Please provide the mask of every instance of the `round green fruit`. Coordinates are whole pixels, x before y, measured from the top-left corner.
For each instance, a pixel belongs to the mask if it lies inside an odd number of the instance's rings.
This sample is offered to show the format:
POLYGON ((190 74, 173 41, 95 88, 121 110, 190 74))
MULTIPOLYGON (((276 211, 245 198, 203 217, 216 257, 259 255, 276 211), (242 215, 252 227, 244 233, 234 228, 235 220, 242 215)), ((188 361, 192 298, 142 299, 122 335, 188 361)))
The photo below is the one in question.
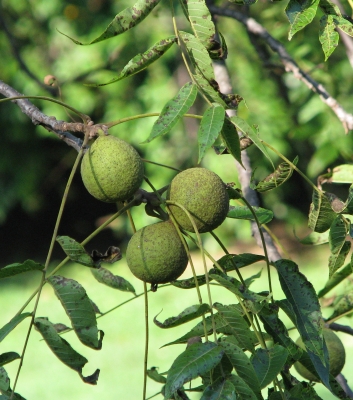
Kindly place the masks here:
MULTIPOLYGON (((220 226, 226 217, 229 210, 229 197, 225 185, 218 175, 211 171, 204 168, 190 168, 178 174, 172 181, 168 193, 168 200, 178 203, 187 209, 192 216, 200 233, 211 231, 220 226)), ((170 204, 170 209, 173 215, 180 226, 187 231, 194 232, 193 226, 189 218, 181 208, 170 204)))
POLYGON ((141 184, 144 176, 144 169, 142 160, 136 150, 128 143, 116 137, 109 135, 104 135, 97 138, 84 155, 81 165, 81 174, 84 185, 90 194, 99 200, 110 203, 127 200, 132 197, 141 184))
POLYGON ((135 276, 143 281, 154 284, 167 283, 176 279, 184 272, 188 263, 188 257, 186 251, 177 231, 171 221, 163 221, 145 227, 141 229, 134 234, 129 242, 126 253, 126 257, 127 263, 131 271, 135 276))
MULTIPOLYGON (((329 368, 330 374, 336 377, 342 370, 344 366, 345 362, 345 349, 342 342, 336 334, 330 329, 324 328, 323 330, 323 334, 327 346, 329 358, 329 368)), ((295 362, 294 366, 297 371, 301 376, 310 381, 314 381, 319 382, 319 379, 312 373, 302 364, 299 362, 295 362)), ((296 342, 300 348, 305 349, 302 339, 299 337, 296 342)))

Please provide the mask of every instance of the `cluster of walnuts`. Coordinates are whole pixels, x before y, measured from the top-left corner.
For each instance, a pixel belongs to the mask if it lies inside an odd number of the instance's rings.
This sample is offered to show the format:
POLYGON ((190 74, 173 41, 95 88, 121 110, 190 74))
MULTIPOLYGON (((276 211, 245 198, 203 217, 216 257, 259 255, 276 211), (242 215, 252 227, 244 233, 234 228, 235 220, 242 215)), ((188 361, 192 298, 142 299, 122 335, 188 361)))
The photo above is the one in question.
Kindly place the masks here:
MULTIPOLYGON (((136 150, 128 143, 114 136, 108 135, 102 135, 97 138, 84 155, 81 166, 81 174, 84 185, 91 195, 104 202, 112 202, 125 201, 132 198, 143 181, 144 175, 144 169, 143 162, 136 150)), ((166 202, 169 212, 182 230, 195 232, 195 226, 199 233, 208 232, 222 224, 226 217, 229 209, 229 198, 226 187, 222 180, 213 172, 204 168, 191 168, 177 174, 168 187, 166 202)), ((153 285, 170 282, 178 278, 186 269, 188 262, 188 256, 182 237, 176 228, 172 220, 168 220, 145 226, 133 235, 127 247, 126 256, 127 263, 132 273, 138 278, 153 285)))

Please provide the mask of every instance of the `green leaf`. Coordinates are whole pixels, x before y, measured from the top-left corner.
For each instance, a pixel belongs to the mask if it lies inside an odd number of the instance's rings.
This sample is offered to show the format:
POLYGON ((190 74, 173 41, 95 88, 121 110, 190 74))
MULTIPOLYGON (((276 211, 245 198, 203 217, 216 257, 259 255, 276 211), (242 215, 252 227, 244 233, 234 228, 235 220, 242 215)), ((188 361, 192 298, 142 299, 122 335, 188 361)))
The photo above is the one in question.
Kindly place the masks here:
POLYGON ((244 120, 236 116, 231 117, 232 122, 236 127, 239 130, 247 137, 251 139, 252 141, 256 146, 264 155, 269 161, 273 167, 273 169, 275 169, 274 165, 270 157, 266 148, 262 143, 262 142, 259 138, 258 133, 244 120))
POLYGON ((214 43, 215 27, 213 22, 208 8, 204 0, 179 0, 184 13, 188 19, 195 36, 197 37, 206 49, 210 49, 214 43))
POLYGON ((115 16, 115 17, 102 34, 95 39, 90 42, 85 44, 74 39, 64 34, 63 35, 68 37, 75 43, 79 45, 88 45, 100 42, 111 38, 123 33, 139 24, 143 20, 144 20, 153 9, 159 2, 161 0, 138 0, 133 6, 125 9, 121 12, 115 16))
POLYGON ((57 236, 56 240, 61 246, 64 251, 69 258, 73 261, 86 266, 98 268, 100 263, 94 261, 92 257, 88 254, 82 245, 71 238, 67 236, 57 236))
POLYGON ((228 254, 221 257, 217 262, 222 268, 225 272, 233 271, 237 268, 242 268, 246 266, 251 265, 257 262, 261 261, 265 261, 265 257, 261 255, 259 255, 248 253, 245 253, 236 255, 230 254, 228 254))
POLYGON ((15 360, 21 358, 19 354, 15 352, 5 352, 7 353, 2 353, 0 356, 0 366, 2 366, 15 360))
POLYGON ((201 73, 195 72, 193 76, 198 87, 201 93, 203 93, 206 98, 212 103, 216 103, 222 105, 225 109, 230 108, 224 99, 224 95, 220 92, 219 87, 216 81, 212 80, 210 83, 201 73))
MULTIPOLYGON (((68 342, 59 336, 54 327, 47 319, 43 318, 35 318, 34 324, 36 328, 41 334, 43 338, 53 352, 65 365, 79 373, 80 377, 84 380, 88 378, 82 376, 82 370, 84 366, 88 361, 87 359, 78 353, 72 348, 68 342)), ((89 382, 93 384, 96 384, 96 382, 89 382)))
MULTIPOLYGON (((289 394, 290 392, 290 398, 292 398, 296 400, 308 400, 306 399, 315 400, 322 400, 322 398, 318 396, 316 392, 314 387, 310 385, 301 383, 298 383, 290 389, 289 394)), ((272 395, 270 399, 272 400, 272 395)))
POLYGON ((320 22, 320 26, 319 39, 322 46, 323 51, 325 55, 325 62, 329 58, 338 45, 339 39, 339 35, 336 30, 336 26, 334 23, 334 17, 331 15, 326 15, 326 14, 321 17, 320 22))
POLYGON ((169 371, 168 370, 167 380, 165 388, 165 398, 169 399, 173 393, 183 386, 183 384, 209 371, 219 363, 225 351, 219 346, 212 342, 207 342, 205 343, 196 343, 191 345, 175 359, 169 371))
POLYGON ((344 280, 346 278, 350 275, 351 275, 353 271, 352 268, 352 261, 345 265, 341 270, 334 273, 329 279, 326 283, 323 289, 321 289, 318 293, 318 297, 320 298, 324 296, 331 290, 344 280))
POLYGON ((206 152, 212 146, 219 135, 223 125, 225 116, 225 109, 220 105, 216 103, 209 107, 205 112, 202 118, 198 132, 197 136, 198 138, 198 142, 199 154, 198 163, 200 163, 206 152))
MULTIPOLYGON (((231 206, 229 211, 227 215, 228 218, 242 219, 246 220, 255 221, 255 219, 252 213, 247 206, 231 206)), ((260 207, 252 207, 252 209, 255 213, 258 219, 260 224, 266 224, 270 222, 273 218, 273 212, 270 210, 265 209, 260 207)))
POLYGON ((236 345, 231 342, 227 341, 227 338, 223 338, 220 342, 221 347, 223 348, 226 354, 237 373, 252 389, 258 399, 262 399, 261 392, 260 383, 256 374, 255 370, 248 357, 240 347, 236 345))
POLYGON ((210 308, 208 304, 197 304, 199 305, 194 305, 187 308, 181 313, 178 316, 169 318, 162 323, 157 320, 157 315, 153 320, 155 324, 159 327, 164 329, 167 328, 171 328, 183 324, 201 316, 206 313, 210 312, 210 308))
POLYGON ((234 375, 232 373, 232 375, 228 377, 228 378, 235 388, 235 390, 240 399, 246 399, 251 400, 264 399, 261 397, 259 397, 254 393, 252 384, 249 386, 240 376, 234 375))
MULTIPOLYGON (((291 176, 293 172, 293 169, 291 165, 285 162, 279 165, 274 172, 269 175, 264 179, 259 182, 260 183, 255 184, 253 180, 253 175, 251 178, 250 188, 259 192, 264 192, 272 190, 278 187, 287 181, 291 176)), ((293 162, 294 165, 296 165, 298 160, 297 156, 293 162)), ((254 176, 254 171, 253 174, 254 176)))
POLYGON ((346 314, 353 310, 353 291, 349 291, 349 292, 339 296, 336 298, 334 304, 333 303, 334 310, 333 312, 328 319, 329 320, 336 318, 344 314, 346 314))
POLYGON ((126 280, 122 277, 113 274, 108 270, 102 267, 98 268, 100 269, 91 269, 91 271, 93 275, 97 281, 112 288, 124 291, 135 293, 135 290, 133 286, 126 280))
POLYGON ((235 400, 236 398, 235 388, 233 384, 227 379, 220 378, 215 381, 211 385, 207 386, 202 395, 201 400, 235 400))
POLYGON ((221 133, 221 136, 227 147, 228 152, 243 166, 241 158, 240 141, 239 136, 234 124, 227 118, 225 118, 223 126, 221 133))
POLYGON ((331 225, 329 233, 329 238, 330 250, 331 254, 329 258, 329 277, 331 277, 337 269, 338 270, 342 266, 349 251, 351 246, 350 242, 346 242, 345 240, 350 228, 350 222, 341 215, 338 215, 331 225))
POLYGON ((178 39, 173 35, 156 43, 146 51, 144 53, 140 53, 133 57, 123 69, 119 75, 106 83, 100 84, 86 84, 86 86, 93 86, 95 87, 108 85, 110 84, 131 76, 145 69, 150 65, 160 58, 178 39))
POLYGON ((336 217, 336 213, 332 210, 330 202, 328 197, 326 193, 321 191, 313 190, 312 202, 310 206, 309 217, 309 222, 308 224, 309 228, 316 232, 322 233, 329 229, 332 223, 336 217))
POLYGON ((302 338, 309 355, 323 383, 329 388, 328 359, 328 354, 326 345, 323 338, 322 328, 321 324, 322 320, 320 305, 314 289, 312 285, 303 274, 299 272, 298 266, 293 261, 283 259, 275 262, 274 264, 278 272, 281 286, 284 293, 293 310, 296 317, 296 326, 302 338))
POLYGON ((308 245, 319 245, 328 243, 329 239, 329 231, 323 232, 325 233, 312 232, 308 235, 302 239, 298 239, 301 244, 308 245))
POLYGON ((0 343, 16 326, 26 318, 32 315, 32 313, 26 312, 28 313, 23 313, 18 315, 14 317, 6 324, 0 329, 0 343))
POLYGON ((288 355, 287 349, 277 344, 275 344, 272 348, 268 349, 263 349, 261 348, 256 350, 255 354, 253 354, 251 358, 251 362, 258 377, 260 383, 260 387, 263 388, 272 382, 281 371, 287 359, 288 355))
POLYGON ((72 326, 80 341, 87 346, 96 349, 101 349, 101 344, 98 338, 98 333, 96 317, 93 305, 88 297, 84 288, 76 281, 72 279, 68 279, 57 275, 55 275, 48 278, 48 282, 53 288, 55 292, 71 321, 72 326))
POLYGON ((164 382, 165 384, 167 379, 163 375, 159 374, 156 367, 152 367, 151 369, 147 370, 147 375, 148 377, 156 382, 164 384, 164 382))
POLYGON ((178 93, 174 98, 167 102, 157 120, 154 124, 151 132, 149 136, 143 143, 148 143, 156 138, 161 136, 169 132, 183 116, 187 112, 194 102, 196 98, 197 94, 197 88, 192 82, 188 82, 180 89, 178 93))
POLYGON ((182 42, 185 46, 188 54, 193 65, 196 71, 202 75, 208 82, 212 83, 215 79, 214 71, 211 59, 206 49, 199 39, 193 35, 186 32, 180 31, 180 38, 182 42))
POLYGON ((3 367, 0 367, 0 388, 1 392, 10 390, 10 380, 6 371, 3 367))
POLYGON ((350 36, 353 37, 353 26, 352 22, 347 19, 343 17, 335 17, 333 20, 337 28, 338 28, 345 33, 350 36))
POLYGON ((337 183, 341 184, 343 183, 348 184, 352 184, 353 182, 353 165, 351 164, 344 164, 338 166, 333 169, 330 177, 328 180, 329 183, 337 183))
POLYGON ((324 14, 337 16, 341 16, 340 10, 339 10, 338 6, 333 3, 329 0, 320 0, 319 5, 324 14))
POLYGON ((289 34, 288 39, 291 40, 295 33, 302 29, 312 21, 316 14, 319 3, 319 0, 290 0, 287 6, 285 11, 291 25, 291 28, 289 34))
MULTIPOLYGON (((178 280, 170 282, 170 284, 181 289, 192 289, 196 287, 195 280, 194 276, 190 278, 184 279, 182 280, 178 280)), ((206 276, 204 275, 199 275, 195 277, 197 278, 198 286, 201 286, 206 284, 206 276)), ((212 279, 210 278, 209 280, 211 281, 212 279)))
POLYGON ((25 262, 21 263, 14 263, 6 266, 0 269, 0 279, 9 277, 22 273, 36 270, 40 271, 44 269, 44 265, 37 263, 32 260, 26 260, 25 262))
POLYGON ((241 347, 252 352, 254 349, 254 345, 252 340, 250 336, 250 330, 248 325, 244 319, 242 315, 237 308, 231 305, 223 305, 219 303, 215 303, 214 307, 219 313, 221 317, 229 326, 233 335, 241 347))
POLYGON ((335 254, 331 254, 329 258, 329 277, 330 277, 340 268, 341 268, 344 263, 347 256, 351 248, 351 242, 349 241, 345 241, 347 242, 344 242, 342 247, 339 252, 335 254))

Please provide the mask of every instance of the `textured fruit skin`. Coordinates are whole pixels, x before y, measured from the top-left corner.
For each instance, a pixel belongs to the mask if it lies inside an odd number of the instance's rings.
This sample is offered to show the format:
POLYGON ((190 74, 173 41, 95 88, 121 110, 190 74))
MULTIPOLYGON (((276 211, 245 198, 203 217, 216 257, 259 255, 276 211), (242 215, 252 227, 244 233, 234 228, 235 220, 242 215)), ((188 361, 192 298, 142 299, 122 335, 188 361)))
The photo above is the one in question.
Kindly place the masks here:
POLYGON ((134 234, 129 242, 126 253, 126 257, 127 263, 131 271, 135 276, 143 281, 154 284, 167 283, 176 279, 184 272, 188 263, 188 258, 183 244, 173 224, 169 221, 163 221, 145 227, 141 229, 134 234))
POLYGON ((136 150, 128 143, 114 136, 108 135, 106 136, 99 136, 84 155, 81 165, 81 175, 84 184, 89 193, 97 199, 102 201, 111 203, 126 200, 132 197, 141 184, 144 176, 144 169, 142 160, 136 150))
MULTIPOLYGON (((330 329, 324 328, 323 333, 328 350, 330 367, 329 369, 331 374, 335 377, 341 372, 344 366, 345 362, 345 349, 342 342, 336 334, 330 329)), ((297 362, 293 365, 297 371, 301 376, 310 381, 314 381, 319 382, 318 378, 307 369, 303 364, 297 362)), ((300 337, 296 342, 300 348, 306 349, 300 337)))
MULTIPOLYGON (((229 210, 229 197, 225 185, 218 175, 211 171, 204 168, 190 168, 178 174, 172 181, 169 189, 168 196, 168 200, 181 204, 190 212, 194 219, 199 232, 208 232, 218 227, 225 219, 229 210)), ((194 232, 194 229, 188 217, 182 209, 176 206, 171 205, 170 209, 173 215, 180 226, 187 231, 194 232)))

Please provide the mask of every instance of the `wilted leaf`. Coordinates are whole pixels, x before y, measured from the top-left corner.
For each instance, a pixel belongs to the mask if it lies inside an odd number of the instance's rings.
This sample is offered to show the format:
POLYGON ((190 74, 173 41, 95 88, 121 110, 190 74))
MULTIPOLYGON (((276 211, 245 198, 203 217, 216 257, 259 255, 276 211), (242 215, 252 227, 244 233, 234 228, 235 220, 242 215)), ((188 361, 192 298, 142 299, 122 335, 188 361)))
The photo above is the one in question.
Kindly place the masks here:
MULTIPOLYGON (((248 207, 244 206, 231 206, 229 211, 227 215, 228 218, 241 219, 253 221, 255 221, 255 219, 252 212, 250 211, 248 207)), ((265 209, 260 207, 252 207, 252 209, 256 215, 258 219, 260 224, 266 224, 270 222, 273 218, 273 212, 270 210, 265 209)))
POLYGON ((2 278, 6 278, 12 276, 22 273, 36 270, 40 271, 44 269, 44 265, 37 263, 32 260, 26 260, 25 262, 21 263, 14 263, 6 266, 0 269, 0 279, 2 278))
POLYGON ((140 53, 133 57, 123 69, 119 75, 113 78, 109 81, 105 83, 101 84, 85 84, 88 86, 95 86, 95 87, 108 85, 134 75, 139 72, 145 69, 161 57, 178 39, 173 35, 156 43, 151 47, 143 53, 140 53))
POLYGON ((319 0, 306 0, 302 1, 298 0, 290 0, 285 10, 291 26, 288 39, 291 40, 294 34, 302 29, 312 21, 316 14, 319 3, 319 0))
POLYGON ((210 312, 210 308, 208 304, 199 304, 188 307, 181 313, 178 316, 169 318, 162 323, 157 320, 157 315, 153 320, 156 325, 161 328, 171 328, 183 324, 201 316, 208 312, 210 312))
POLYGON ((110 246, 106 251, 104 254, 103 254, 96 250, 91 251, 91 256, 94 262, 100 262, 98 263, 104 262, 112 264, 118 261, 122 258, 121 252, 119 248, 114 246, 110 246))
POLYGON ((174 360, 173 364, 168 372, 166 385, 165 388, 165 398, 170 398, 173 393, 180 388, 187 382, 198 376, 203 374, 215 367, 220 361, 225 351, 219 346, 212 342, 208 342, 206 343, 196 343, 190 346, 174 360))
POLYGON ((178 94, 165 105, 160 115, 157 120, 154 124, 151 132, 149 136, 143 143, 148 143, 152 141, 152 140, 169 132, 189 109, 195 101, 197 93, 197 88, 192 82, 188 82, 179 90, 178 94))
POLYGON ((72 40, 75 43, 79 45, 88 45, 96 43, 116 36, 123 33, 139 24, 142 20, 146 18, 147 16, 159 2, 161 0, 138 0, 133 6, 125 9, 123 11, 116 15, 112 22, 111 22, 103 33, 95 39, 90 42, 85 44, 78 41, 64 34, 66 36, 72 40))
POLYGON ((104 268, 100 267, 99 269, 91 269, 91 271, 93 275, 97 281, 106 285, 112 288, 124 291, 135 293, 135 289, 134 288, 127 280, 122 277, 113 274, 108 270, 104 268))
POLYGON ((71 321, 73 329, 82 343, 89 347, 96 349, 101 348, 101 343, 98 339, 98 332, 95 312, 91 302, 87 295, 85 290, 77 281, 59 276, 55 275, 48 278, 48 282, 53 288, 71 321))
POLYGON ((205 112, 202 118, 198 132, 197 136, 198 138, 198 142, 199 154, 198 163, 200 163, 206 152, 212 146, 219 135, 221 131, 224 122, 225 114, 225 109, 221 105, 217 104, 212 104, 205 112))
POLYGON ((26 318, 32 315, 32 313, 26 312, 28 313, 24 313, 17 315, 6 324, 0 329, 0 343, 16 326, 26 318))

